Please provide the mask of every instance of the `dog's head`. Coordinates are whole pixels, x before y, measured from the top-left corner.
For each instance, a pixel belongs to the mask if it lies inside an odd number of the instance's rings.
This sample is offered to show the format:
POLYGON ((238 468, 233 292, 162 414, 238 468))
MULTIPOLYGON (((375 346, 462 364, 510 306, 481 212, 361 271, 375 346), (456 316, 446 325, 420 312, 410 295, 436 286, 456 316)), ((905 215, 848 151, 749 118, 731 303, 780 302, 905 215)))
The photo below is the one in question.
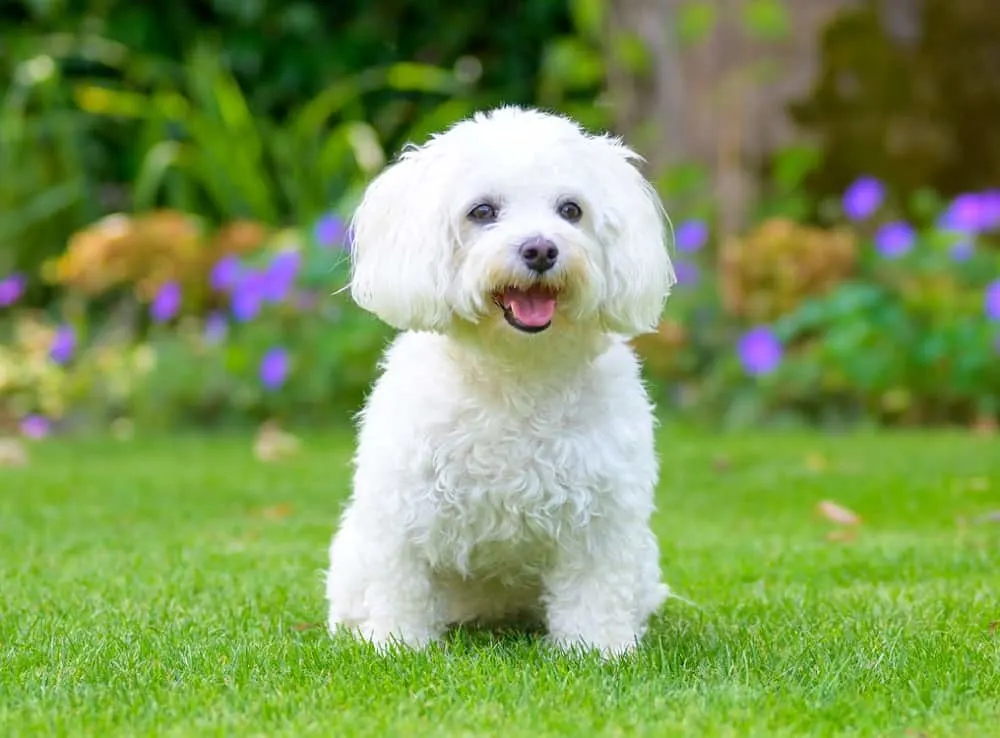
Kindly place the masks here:
POLYGON ((371 183, 352 221, 353 255, 352 296, 358 304, 397 328, 447 332, 456 324, 498 326, 526 334, 537 334, 571 324, 631 336, 654 329, 675 278, 666 247, 666 219, 655 191, 633 165, 639 157, 614 138, 590 135, 568 119, 536 111, 506 107, 465 120, 420 147, 411 147, 371 183))

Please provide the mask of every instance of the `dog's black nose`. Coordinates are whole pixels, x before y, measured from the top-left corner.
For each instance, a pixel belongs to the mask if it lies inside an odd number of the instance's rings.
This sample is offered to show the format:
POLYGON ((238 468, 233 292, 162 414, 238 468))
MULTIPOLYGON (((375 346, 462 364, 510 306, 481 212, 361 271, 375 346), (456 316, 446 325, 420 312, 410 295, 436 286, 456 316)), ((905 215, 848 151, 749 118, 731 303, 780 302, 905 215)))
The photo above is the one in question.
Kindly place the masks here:
POLYGON ((528 268, 537 273, 542 274, 554 266, 558 257, 558 249, 552 241, 542 237, 534 237, 524 242, 519 249, 519 254, 528 268))

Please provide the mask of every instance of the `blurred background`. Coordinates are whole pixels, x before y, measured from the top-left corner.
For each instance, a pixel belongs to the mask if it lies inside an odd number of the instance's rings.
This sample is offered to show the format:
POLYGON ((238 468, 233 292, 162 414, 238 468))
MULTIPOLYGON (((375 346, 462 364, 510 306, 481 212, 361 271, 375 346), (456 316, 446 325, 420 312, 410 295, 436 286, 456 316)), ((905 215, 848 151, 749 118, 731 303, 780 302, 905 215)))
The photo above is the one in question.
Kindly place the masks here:
POLYGON ((0 431, 35 438, 64 433, 256 426, 269 418, 288 426, 346 423, 363 398, 390 332, 338 291, 346 284, 345 222, 365 185, 406 141, 417 141, 477 109, 511 102, 570 113, 589 128, 619 132, 641 153, 674 221, 679 282, 658 333, 636 340, 663 415, 716 427, 898 425, 959 425, 993 433, 1000 415, 1000 13, 995 0, 532 0, 526 3, 377 0, 176 0, 158 5, 117 0, 0 0, 0 431))

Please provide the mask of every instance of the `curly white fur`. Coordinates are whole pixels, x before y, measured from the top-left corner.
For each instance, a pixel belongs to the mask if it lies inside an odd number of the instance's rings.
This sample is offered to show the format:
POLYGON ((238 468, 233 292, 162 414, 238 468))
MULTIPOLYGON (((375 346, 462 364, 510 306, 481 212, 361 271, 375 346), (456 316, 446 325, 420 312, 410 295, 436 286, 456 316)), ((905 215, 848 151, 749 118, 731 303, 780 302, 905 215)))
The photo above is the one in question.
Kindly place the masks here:
POLYGON ((465 120, 420 147, 411 147, 372 182, 354 218, 352 295, 359 305, 403 331, 386 353, 381 374, 361 415, 353 493, 331 545, 327 587, 330 629, 345 628, 382 647, 396 641, 419 648, 439 638, 449 624, 533 613, 542 619, 554 644, 598 649, 607 656, 630 652, 669 591, 660 579, 658 544, 649 526, 658 474, 652 409, 626 338, 654 329, 675 278, 666 246, 667 221, 655 192, 632 163, 639 158, 615 138, 589 135, 564 117, 506 106, 465 120), (530 333, 505 313, 504 290, 532 290, 541 285, 557 297, 549 328, 530 333), (559 249, 555 266, 540 274, 527 267, 521 246, 541 237, 559 249), (478 220, 469 214, 482 202, 494 207, 493 216, 478 220), (569 200, 580 208, 578 213, 560 207, 569 200))

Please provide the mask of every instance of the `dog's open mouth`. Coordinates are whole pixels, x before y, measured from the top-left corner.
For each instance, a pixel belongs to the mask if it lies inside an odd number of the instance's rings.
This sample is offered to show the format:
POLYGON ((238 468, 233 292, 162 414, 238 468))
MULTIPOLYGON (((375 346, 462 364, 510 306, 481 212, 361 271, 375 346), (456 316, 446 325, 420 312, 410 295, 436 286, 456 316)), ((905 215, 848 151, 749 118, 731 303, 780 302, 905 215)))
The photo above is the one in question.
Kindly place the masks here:
POLYGON ((494 293, 494 301, 502 311, 507 322, 516 329, 529 333, 536 333, 546 330, 551 324, 557 304, 557 292, 547 287, 537 285, 524 289, 509 287, 494 293))

